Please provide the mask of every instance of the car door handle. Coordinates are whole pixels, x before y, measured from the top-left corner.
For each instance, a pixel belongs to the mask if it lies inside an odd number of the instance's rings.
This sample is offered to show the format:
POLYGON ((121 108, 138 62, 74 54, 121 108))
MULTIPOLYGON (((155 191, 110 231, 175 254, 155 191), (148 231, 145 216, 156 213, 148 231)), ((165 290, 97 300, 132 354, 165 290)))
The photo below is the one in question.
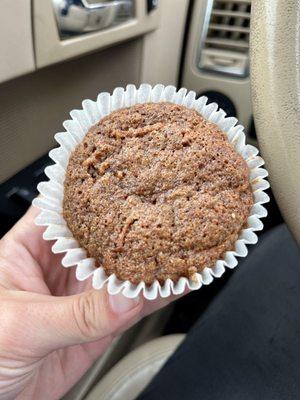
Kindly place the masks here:
POLYGON ((122 22, 132 17, 133 11, 133 0, 127 0, 103 1, 90 3, 86 0, 52 0, 58 27, 59 33, 62 34, 65 32, 79 33, 90 32, 100 30, 112 25, 122 22))

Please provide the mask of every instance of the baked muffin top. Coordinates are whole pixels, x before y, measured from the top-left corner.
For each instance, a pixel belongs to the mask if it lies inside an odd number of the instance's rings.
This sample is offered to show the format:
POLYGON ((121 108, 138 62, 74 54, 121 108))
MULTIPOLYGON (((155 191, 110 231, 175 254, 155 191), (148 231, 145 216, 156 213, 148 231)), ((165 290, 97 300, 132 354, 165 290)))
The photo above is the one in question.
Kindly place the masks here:
POLYGON ((115 111, 101 120, 90 129, 84 139, 71 154, 65 177, 63 208, 64 217, 71 232, 90 257, 94 257, 98 266, 102 266, 108 275, 115 273, 120 280, 128 280, 135 284, 144 281, 149 285, 157 279, 161 284, 168 278, 176 282, 180 277, 192 277, 206 267, 212 267, 228 250, 232 250, 241 230, 245 227, 254 200, 249 179, 249 171, 246 163, 229 142, 225 134, 214 124, 204 119, 197 111, 170 102, 140 104, 115 111))

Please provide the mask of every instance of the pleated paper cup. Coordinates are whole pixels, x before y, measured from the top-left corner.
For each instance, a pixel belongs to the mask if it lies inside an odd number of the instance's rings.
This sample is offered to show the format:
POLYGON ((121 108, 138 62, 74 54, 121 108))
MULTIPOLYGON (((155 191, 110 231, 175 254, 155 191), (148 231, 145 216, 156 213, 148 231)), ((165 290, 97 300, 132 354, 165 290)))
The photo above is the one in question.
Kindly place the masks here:
POLYGON ((33 204, 42 210, 35 221, 37 225, 47 227, 43 235, 45 240, 56 240, 52 248, 54 253, 65 253, 61 263, 65 267, 75 267, 76 276, 78 280, 92 279, 92 284, 95 289, 99 289, 106 285, 109 294, 123 293, 125 297, 134 298, 142 293, 146 299, 154 299, 159 296, 167 297, 173 294, 181 294, 188 290, 197 290, 203 285, 208 285, 216 278, 222 276, 226 268, 234 268, 238 265, 237 257, 247 257, 247 245, 257 243, 256 231, 260 231, 264 227, 261 218, 266 217, 267 212, 263 204, 269 201, 269 196, 264 192, 270 185, 265 179, 269 173, 263 168, 264 162, 262 158, 258 156, 258 151, 254 146, 245 144, 244 126, 239 125, 237 119, 232 117, 226 117, 226 113, 218 107, 216 103, 207 104, 207 98, 203 96, 197 99, 195 92, 181 88, 178 92, 174 86, 170 86, 142 84, 138 89, 133 85, 128 85, 126 89, 119 87, 115 89, 111 95, 105 92, 99 94, 96 101, 86 100, 82 102, 82 110, 74 110, 70 111, 71 119, 62 123, 66 131, 55 134, 55 138, 59 146, 48 153, 54 164, 44 169, 49 181, 38 184, 40 196, 34 200, 33 204), (147 286, 143 281, 136 285, 128 281, 120 281, 114 273, 108 277, 102 267, 96 267, 95 259, 88 257, 86 252, 74 238, 63 217, 62 205, 64 192, 64 180, 70 154, 83 139, 90 128, 102 118, 117 109, 134 105, 138 103, 157 102, 166 101, 188 107, 197 111, 206 119, 216 124, 222 131, 226 133, 229 141, 240 155, 245 159, 250 171, 250 178, 254 199, 254 203, 247 221, 247 227, 241 231, 233 250, 225 253, 224 258, 217 261, 214 266, 210 268, 206 267, 192 279, 181 277, 177 282, 167 279, 162 285, 156 280, 151 286, 147 286))

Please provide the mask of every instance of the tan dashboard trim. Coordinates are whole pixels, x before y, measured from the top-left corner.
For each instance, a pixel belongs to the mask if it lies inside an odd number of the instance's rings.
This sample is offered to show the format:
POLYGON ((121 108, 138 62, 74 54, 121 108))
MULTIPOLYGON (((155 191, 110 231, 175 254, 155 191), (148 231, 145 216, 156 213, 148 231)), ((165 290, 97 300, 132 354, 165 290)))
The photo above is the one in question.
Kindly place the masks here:
POLYGON ((139 35, 141 35, 158 27, 159 21, 160 7, 148 14, 146 8, 146 2, 142 0, 136 0, 136 18, 124 23, 119 26, 102 30, 98 32, 81 35, 64 40, 60 40, 57 29, 57 27, 51 0, 33 0, 33 18, 35 45, 36 63, 38 68, 59 62, 90 52, 94 51, 139 35))
POLYGON ((160 2, 161 22, 159 28, 152 32, 144 36, 144 42, 142 60, 141 82, 146 82, 154 85, 159 82, 165 85, 173 85, 177 86, 183 40, 185 29, 186 19, 189 2, 188 0, 164 0, 160 2))
POLYGON ((1 35, 0 46, 0 55, 1 59, 0 66, 0 83, 29 72, 33 71, 35 67, 32 41, 31 16, 31 0, 1 0, 0 25, 0 31, 1 35))
POLYGON ((245 78, 241 79, 218 75, 213 73, 203 72, 198 69, 196 65, 196 58, 199 46, 199 42, 204 25, 204 18, 207 6, 207 0, 195 0, 192 12, 192 16, 191 25, 188 37, 187 51, 184 64, 182 85, 190 90, 195 90, 198 95, 206 91, 215 91, 223 93, 233 101, 237 110, 239 120, 245 127, 247 132, 250 124, 252 112, 250 90, 250 78, 245 78))

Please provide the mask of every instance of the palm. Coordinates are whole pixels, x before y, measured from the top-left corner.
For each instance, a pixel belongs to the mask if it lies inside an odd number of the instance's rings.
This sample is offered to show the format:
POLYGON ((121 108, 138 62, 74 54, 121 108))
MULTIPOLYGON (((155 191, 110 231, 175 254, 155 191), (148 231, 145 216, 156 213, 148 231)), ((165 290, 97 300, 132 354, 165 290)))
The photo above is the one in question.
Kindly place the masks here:
MULTIPOLYGON (((90 281, 78 282, 75 276, 74 269, 65 269, 61 267, 61 255, 54 255, 51 251, 51 243, 42 240, 43 229, 35 226, 32 222, 37 213, 34 209, 30 209, 22 221, 22 226, 12 230, 13 243, 10 237, 4 238, 0 248, 3 259, 1 264, 0 287, 4 289, 10 289, 59 296, 75 294, 91 288, 90 281)), ((28 389, 30 395, 34 393, 34 398, 42 398, 42 394, 37 393, 39 387, 50 395, 49 398, 58 398, 79 379, 97 357, 101 354, 108 344, 109 338, 93 343, 75 346, 60 350, 47 356, 43 363, 43 367, 38 369, 38 373, 28 389), (49 382, 49 374, 51 370, 51 379, 49 382), (55 388, 51 383, 55 381, 55 388)), ((31 374, 37 374, 34 369, 31 374)))
POLYGON ((44 294, 51 294, 57 296, 68 295, 81 292, 90 288, 90 281, 78 282, 75 276, 74 269, 66 269, 62 268, 61 263, 62 256, 53 254, 51 248, 53 243, 43 240, 42 235, 44 229, 32 224, 37 212, 35 209, 31 208, 22 220, 22 225, 12 231, 14 235, 14 245, 7 248, 3 244, 2 255, 4 254, 10 265, 6 272, 9 276, 9 279, 14 288, 27 291, 44 294), (16 250, 18 256, 16 259, 16 250))
MULTIPOLYGON (((34 225, 33 221, 38 212, 32 207, 21 220, 0 243, 1 264, 0 277, 0 289, 17 290, 45 295, 62 296, 67 296, 91 289, 91 281, 77 282, 73 268, 62 268, 61 263, 62 256, 53 254, 51 250, 52 243, 42 240, 43 229, 34 225)), ((49 399, 60 398, 84 373, 91 365, 105 350, 113 338, 107 337, 96 342, 65 348, 52 353, 32 364, 30 374, 28 374, 28 384, 20 398, 45 398, 45 392, 49 399)), ((161 299, 154 302, 145 302, 141 317, 167 304, 170 300, 161 299)))

